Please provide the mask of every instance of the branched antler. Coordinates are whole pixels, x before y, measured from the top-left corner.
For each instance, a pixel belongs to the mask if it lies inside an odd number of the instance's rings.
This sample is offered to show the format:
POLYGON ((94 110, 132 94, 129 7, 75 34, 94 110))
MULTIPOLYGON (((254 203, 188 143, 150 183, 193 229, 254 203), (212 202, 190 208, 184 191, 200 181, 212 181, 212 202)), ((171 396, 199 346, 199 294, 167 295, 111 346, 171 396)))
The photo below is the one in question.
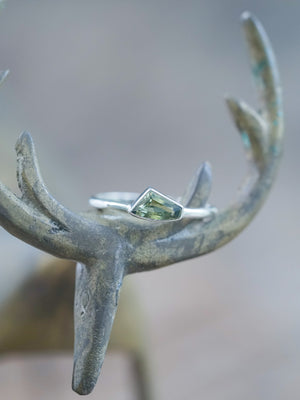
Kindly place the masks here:
POLYGON ((16 144, 17 160, 17 175, 19 187, 22 193, 22 197, 20 198, 13 194, 10 190, 0 183, 0 201, 1 207, 0 211, 1 225, 11 233, 32 245, 59 257, 74 259, 78 261, 85 262, 87 258, 91 258, 91 250, 95 254, 88 242, 93 242, 93 237, 89 236, 97 229, 101 229, 98 225, 78 215, 73 213, 64 207, 53 198, 48 191, 44 183, 40 174, 38 164, 32 139, 28 133, 24 132, 20 137, 16 144))
MULTIPOLYGON (((248 13, 243 13, 242 20, 249 48, 252 70, 255 78, 255 82, 261 99, 262 110, 259 114, 243 102, 230 98, 226 100, 235 124, 241 135, 244 147, 250 163, 250 174, 246 179, 239 198, 235 203, 219 213, 209 221, 201 223, 197 220, 192 221, 183 229, 175 232, 173 236, 159 240, 144 240, 135 254, 135 260, 129 272, 136 272, 156 268, 213 251, 231 240, 249 224, 262 205, 268 194, 275 177, 281 156, 283 144, 283 119, 281 90, 275 58, 268 39, 259 21, 248 13), (166 257, 166 249, 168 245, 168 257, 166 257)), ((201 191, 201 187, 207 188, 210 175, 198 173, 198 189, 192 189, 189 204, 201 206, 202 195, 198 196, 201 191)), ((203 190, 208 193, 207 189, 203 190)))
MULTIPOLYGON (((87 394, 91 392, 97 380, 103 361, 118 302, 119 293, 124 275, 161 267, 210 252, 227 243, 249 224, 262 205, 274 180, 282 151, 283 122, 280 84, 274 56, 268 39, 260 23, 248 13, 244 13, 242 19, 249 48, 252 67, 262 104, 262 111, 258 113, 242 102, 231 98, 227 98, 227 104, 237 128, 240 132, 245 149, 252 168, 241 195, 236 202, 210 219, 185 219, 160 223, 142 220, 120 210, 106 209, 101 211, 91 210, 87 213, 75 214, 65 208, 50 195, 42 180, 39 170, 32 140, 28 133, 22 134, 16 145, 18 160, 18 180, 22 195, 21 199, 0 183, 0 224, 15 236, 53 255, 78 261, 76 276, 75 307, 75 338, 73 384, 73 389, 81 394, 87 394)), ((211 190, 211 174, 209 164, 201 165, 181 200, 182 205, 189 208, 198 208, 205 207, 211 190)), ((5 77, 5 73, 0 76, 0 80, 5 77)))

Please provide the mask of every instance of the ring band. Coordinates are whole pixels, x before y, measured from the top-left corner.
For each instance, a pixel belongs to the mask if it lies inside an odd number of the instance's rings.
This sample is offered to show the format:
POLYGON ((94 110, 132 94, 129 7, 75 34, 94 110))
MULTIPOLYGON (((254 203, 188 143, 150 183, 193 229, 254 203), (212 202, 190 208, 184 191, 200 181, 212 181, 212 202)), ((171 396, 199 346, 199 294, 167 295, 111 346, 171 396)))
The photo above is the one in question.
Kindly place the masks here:
POLYGON ((141 194, 126 192, 114 192, 100 193, 94 196, 89 199, 89 204, 98 209, 104 209, 109 207, 125 211, 136 217, 148 220, 161 221, 175 221, 183 218, 198 219, 203 219, 216 214, 217 210, 216 208, 209 206, 202 208, 186 208, 176 201, 169 197, 150 187, 148 188, 141 194))

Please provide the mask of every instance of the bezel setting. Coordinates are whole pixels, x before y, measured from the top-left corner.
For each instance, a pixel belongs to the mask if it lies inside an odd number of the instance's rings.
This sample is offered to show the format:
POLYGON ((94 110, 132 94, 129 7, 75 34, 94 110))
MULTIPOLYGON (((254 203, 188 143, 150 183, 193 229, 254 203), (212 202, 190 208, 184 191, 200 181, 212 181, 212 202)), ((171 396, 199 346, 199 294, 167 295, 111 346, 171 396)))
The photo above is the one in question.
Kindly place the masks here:
POLYGON ((161 221, 172 221, 181 219, 183 210, 183 206, 176 201, 169 197, 150 187, 142 193, 132 205, 129 211, 132 214, 136 217, 148 220, 161 221))

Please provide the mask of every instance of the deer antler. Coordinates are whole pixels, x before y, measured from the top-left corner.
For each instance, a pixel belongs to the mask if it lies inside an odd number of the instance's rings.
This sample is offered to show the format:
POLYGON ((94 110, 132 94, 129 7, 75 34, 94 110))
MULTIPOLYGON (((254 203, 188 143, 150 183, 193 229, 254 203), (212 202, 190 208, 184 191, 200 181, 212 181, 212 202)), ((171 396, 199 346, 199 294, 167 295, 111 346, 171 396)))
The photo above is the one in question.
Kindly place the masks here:
MULTIPOLYGON (((21 199, 0 183, 0 223, 6 230, 23 240, 53 255, 78 261, 76 276, 75 305, 75 331, 73 389, 81 394, 87 394, 91 392, 97 380, 103 361, 116 310, 123 277, 127 274, 161 267, 210 252, 230 241, 249 224, 262 205, 274 180, 282 151, 283 122, 280 85, 274 56, 268 39, 260 23, 248 13, 244 13, 242 18, 250 53, 252 68, 262 102, 262 113, 257 113, 244 103, 231 98, 227 99, 227 104, 242 138, 252 170, 243 189, 243 193, 234 204, 216 214, 210 220, 188 219, 158 223, 136 218, 120 210, 107 208, 100 212, 94 209, 86 213, 74 214, 58 203, 48 192, 40 175, 31 137, 28 133, 22 134, 16 145, 18 160, 18 180, 22 195, 21 199)), ((210 166, 204 163, 199 169, 181 200, 182 205, 191 208, 205 207, 210 193, 211 183, 210 166)))
POLYGON ((91 257, 92 245, 90 249, 88 243, 94 240, 89 236, 97 228, 95 223, 71 212, 57 202, 49 193, 41 177, 35 153, 33 142, 31 136, 25 132, 20 136, 16 144, 17 160, 17 176, 20 189, 23 197, 19 198, 0 182, 0 212, 1 224, 8 232, 40 249, 62 258, 69 258, 84 262, 86 259, 91 257))
MULTIPOLYGON (((227 98, 227 103, 235 124, 241 135, 243 144, 250 163, 250 171, 241 190, 241 194, 237 201, 224 210, 217 213, 212 220, 200 223, 196 219, 181 229, 184 222, 180 222, 173 235, 159 240, 143 240, 136 252, 130 272, 135 272, 152 269, 201 255, 213 251, 227 243, 240 233, 252 220, 264 202, 274 181, 282 153, 283 143, 283 119, 281 90, 275 58, 269 41, 263 28, 257 19, 248 13, 243 13, 242 19, 250 54, 252 71, 262 104, 262 111, 258 113, 245 103, 231 98, 227 98)), ((184 204, 195 207, 200 207, 206 203, 210 189, 210 173, 209 166, 204 164, 198 171, 190 188, 183 197, 184 204)))

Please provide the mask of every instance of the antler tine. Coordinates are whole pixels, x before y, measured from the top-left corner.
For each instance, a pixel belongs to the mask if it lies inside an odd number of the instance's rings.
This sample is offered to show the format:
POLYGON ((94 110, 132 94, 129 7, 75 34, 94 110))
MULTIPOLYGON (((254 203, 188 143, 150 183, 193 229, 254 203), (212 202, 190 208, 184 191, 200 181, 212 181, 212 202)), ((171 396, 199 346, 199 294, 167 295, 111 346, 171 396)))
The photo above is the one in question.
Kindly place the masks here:
POLYGON ((181 199, 181 203, 186 207, 192 208, 205 207, 206 204, 211 191, 212 182, 211 175, 211 168, 209 163, 205 162, 200 165, 189 185, 186 191, 181 199))
POLYGON ((276 142, 276 146, 282 144, 283 126, 282 93, 277 65, 270 41, 260 22, 248 12, 242 13, 242 19, 249 50, 251 66, 255 81, 262 105, 262 114, 270 128, 269 141, 271 145, 276 142))
POLYGON ((9 70, 3 70, 5 71, 0 71, 0 85, 2 85, 2 83, 3 83, 10 72, 9 70))
POLYGON ((267 148, 267 124, 259 114, 244 102, 228 97, 226 100, 228 107, 236 126, 240 133, 242 140, 248 159, 261 171, 265 165, 267 148))
MULTIPOLYGON (((258 174, 254 174, 252 169, 240 196, 234 204, 216 214, 210 221, 204 221, 194 220, 187 224, 182 224, 183 229, 179 230, 176 224, 173 236, 165 239, 146 241, 139 247, 135 255, 135 261, 128 272, 134 272, 161 267, 176 262, 201 255, 214 250, 230 241, 249 224, 260 208, 267 196, 275 177, 282 152, 283 122, 281 91, 275 58, 267 36, 259 21, 248 13, 243 13, 242 19, 250 54, 252 68, 262 103, 262 115, 259 114, 244 103, 230 98, 226 100, 236 125, 241 134, 246 151, 252 164, 256 167, 258 174)), ((192 193, 192 197, 197 195, 192 193)))
POLYGON ((32 138, 28 132, 23 132, 16 143, 17 161, 17 175, 19 187, 23 195, 22 198, 27 204, 31 204, 35 209, 39 210, 47 215, 64 229, 68 231, 68 225, 72 217, 72 224, 77 216, 64 207, 55 199, 51 196, 46 187, 41 176, 38 163, 32 138))
MULTIPOLYGON (((4 185, 0 181, 0 215, 1 225, 8 231, 14 235, 22 239, 27 238, 27 242, 38 247, 41 247, 40 240, 32 235, 32 219, 34 219, 36 225, 36 229, 41 232, 46 231, 50 231, 53 227, 49 219, 39 214, 33 210, 15 195, 4 185)), ((9 74, 9 70, 0 71, 0 84, 1 86, 9 74)))
MULTIPOLYGON (((262 26, 258 20, 248 12, 242 13, 242 19, 250 56, 250 61, 255 83, 258 91, 261 103, 261 110, 260 115, 246 104, 229 98, 227 102, 236 125, 242 136, 243 141, 247 150, 252 153, 252 158, 255 164, 261 172, 275 161, 278 166, 278 159, 282 152, 283 144, 283 124, 282 93, 279 75, 275 58, 270 42, 262 26)), ((276 168, 272 167, 275 173, 276 168)))

